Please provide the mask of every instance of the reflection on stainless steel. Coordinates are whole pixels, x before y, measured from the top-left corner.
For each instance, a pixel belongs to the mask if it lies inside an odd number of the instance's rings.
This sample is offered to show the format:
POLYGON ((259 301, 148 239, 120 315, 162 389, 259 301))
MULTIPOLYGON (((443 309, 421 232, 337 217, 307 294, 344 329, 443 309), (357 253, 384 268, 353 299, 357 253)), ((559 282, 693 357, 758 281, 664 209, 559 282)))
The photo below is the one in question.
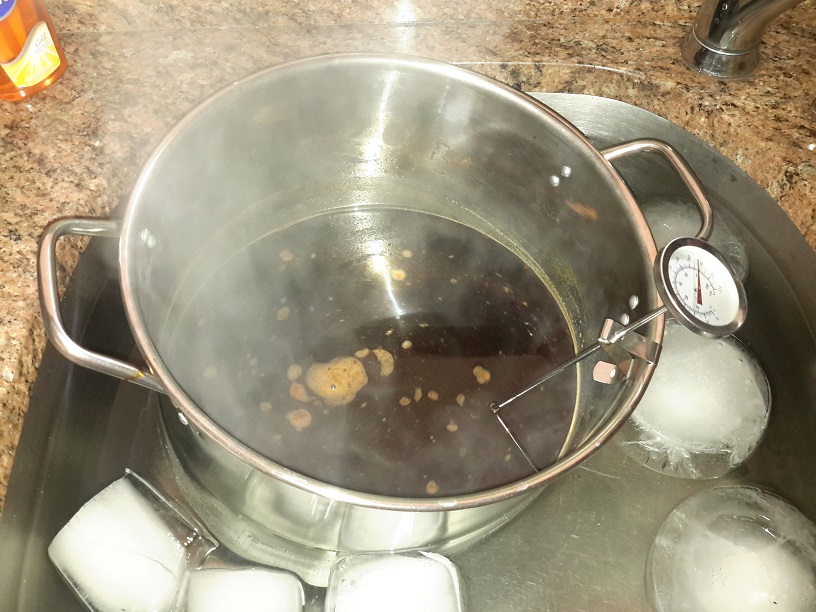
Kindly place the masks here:
POLYGON ((682 57, 691 69, 713 77, 723 79, 739 78, 750 75, 759 64, 761 39, 770 23, 782 13, 804 0, 703 0, 695 22, 682 47, 682 57))
MULTIPOLYGON (((545 94, 539 98, 574 123, 600 148, 640 136, 660 138, 676 146, 699 175, 716 215, 727 210, 735 232, 743 240, 752 264, 745 284, 752 311, 738 337, 749 345, 763 366, 774 394, 774 411, 765 438, 753 456, 734 473, 713 483, 754 483, 769 487, 799 508, 811 520, 816 519, 816 481, 802 475, 814 462, 813 440, 816 436, 816 336, 816 257, 793 224, 771 198, 730 161, 683 130, 650 113, 612 100, 575 95, 545 94)), ((654 537, 671 510, 692 494, 712 486, 711 482, 685 480, 657 474, 626 458, 615 444, 608 444, 579 467, 547 487, 529 507, 499 532, 451 555, 461 572, 470 612, 540 612, 550 610, 648 610, 644 584, 646 559, 654 537)), ((45 546, 80 506, 130 466, 170 497, 184 501, 159 436, 156 394, 71 365, 49 348, 36 384, 13 471, 0 528, 0 589, 8 610, 82 610, 47 559, 45 546)), ((77 304, 99 315, 111 316, 118 293, 115 272, 102 295, 77 293, 83 285, 93 292, 102 284, 89 258, 95 249, 111 242, 94 240, 81 262, 63 306, 73 310, 64 317, 91 336, 94 344, 127 356, 133 348, 123 316, 97 331, 76 310, 77 304)), ((647 156, 622 160, 619 169, 637 198, 688 198, 682 184, 660 158, 647 156)), ((300 564, 302 572, 327 573, 334 555, 281 541, 278 554, 300 564)), ((307 612, 323 610, 323 590, 307 587, 307 612)), ((358 515, 343 538, 354 536, 355 529, 368 518, 358 515)))

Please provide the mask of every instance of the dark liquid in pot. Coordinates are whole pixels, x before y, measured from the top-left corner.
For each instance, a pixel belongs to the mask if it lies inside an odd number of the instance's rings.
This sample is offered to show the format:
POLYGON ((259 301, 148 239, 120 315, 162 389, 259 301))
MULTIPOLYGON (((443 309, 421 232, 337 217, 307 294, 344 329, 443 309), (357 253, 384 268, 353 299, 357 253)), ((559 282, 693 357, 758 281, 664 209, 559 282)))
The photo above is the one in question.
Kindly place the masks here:
MULTIPOLYGON (((501 400, 575 352, 561 308, 539 276, 514 253, 490 238, 462 224, 432 215, 404 209, 369 208, 322 214, 269 233, 233 254, 211 274, 169 330, 165 362, 187 394, 218 424, 243 443, 280 464, 316 479, 354 490, 401 497, 451 496, 475 492, 521 479, 533 472, 489 409, 490 401, 501 400), (310 369, 345 356, 346 376, 320 382, 310 369), (349 393, 331 406, 332 396, 344 390, 349 393), (388 374, 389 356, 393 357, 393 370, 388 374)), ((504 412, 505 419, 539 468, 556 461, 568 434, 575 408, 575 370, 566 372, 504 412)))

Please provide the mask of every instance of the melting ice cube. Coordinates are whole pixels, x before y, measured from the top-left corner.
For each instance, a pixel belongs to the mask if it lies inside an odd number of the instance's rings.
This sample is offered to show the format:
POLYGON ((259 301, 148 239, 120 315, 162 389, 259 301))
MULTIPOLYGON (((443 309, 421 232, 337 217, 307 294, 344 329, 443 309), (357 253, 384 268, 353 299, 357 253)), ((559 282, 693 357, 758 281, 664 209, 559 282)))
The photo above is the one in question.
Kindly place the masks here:
MULTIPOLYGON (((640 206, 654 237, 657 248, 661 249, 673 238, 696 235, 700 228, 701 218, 695 206, 689 201, 677 198, 656 197, 643 200, 640 206)), ((747 250, 743 241, 729 223, 725 211, 719 211, 714 220, 713 230, 709 240, 710 244, 719 250, 732 266, 740 279, 744 281, 748 272, 748 261, 747 250)))
POLYGON ((647 585, 652 606, 656 611, 733 612, 816 610, 816 526, 784 500, 753 487, 729 486, 707 490, 688 499, 675 509, 663 525, 654 541, 647 567, 647 585))
POLYGON ((257 568, 235 569, 219 569, 200 569, 191 573, 188 586, 185 612, 223 612, 233 610, 244 612, 301 612, 304 605, 304 591, 299 579, 292 574, 283 571, 257 568))
POLYGON ((189 563, 200 561, 215 545, 201 537, 167 502, 135 474, 128 472, 125 477, 114 482, 86 503, 60 531, 48 547, 49 557, 70 585, 91 610, 102 612, 116 612, 136 610, 164 611, 172 609, 189 563))
POLYGON ((765 375, 752 353, 735 337, 713 340, 701 337, 686 329, 673 319, 666 322, 662 354, 651 381, 629 422, 615 439, 629 455, 651 469, 668 474, 689 478, 715 478, 725 474, 745 461, 757 447, 767 427, 770 407, 770 393, 765 375))
POLYGON ((380 612, 384 610, 391 612, 463 612, 465 608, 458 571, 452 563, 444 557, 433 553, 418 552, 402 554, 372 554, 346 557, 337 562, 332 570, 326 600, 325 612, 380 612))

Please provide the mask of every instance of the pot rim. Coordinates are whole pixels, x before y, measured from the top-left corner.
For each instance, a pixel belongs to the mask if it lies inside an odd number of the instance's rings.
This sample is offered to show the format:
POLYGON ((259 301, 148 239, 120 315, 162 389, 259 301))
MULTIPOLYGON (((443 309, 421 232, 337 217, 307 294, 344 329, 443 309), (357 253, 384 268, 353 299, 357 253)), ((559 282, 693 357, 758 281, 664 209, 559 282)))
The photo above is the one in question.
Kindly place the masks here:
MULTIPOLYGON (((581 445, 548 467, 520 480, 487 490, 458 496, 423 498, 404 498, 361 492, 326 483, 299 473, 269 459, 246 446, 226 432, 201 410, 176 382, 161 358, 148 332, 137 306, 138 282, 131 275, 127 262, 132 246, 140 237, 134 220, 142 193, 155 165, 171 142, 204 112, 234 95, 248 84, 274 73, 299 70, 317 64, 383 64, 417 67, 490 92, 509 103, 532 109, 554 125, 563 130, 600 163, 618 189, 618 194, 630 210, 630 218, 649 259, 654 262, 657 250, 647 223, 629 189, 610 163, 577 128, 553 110, 528 95, 494 79, 453 64, 408 55, 369 53, 341 53, 309 57, 278 64, 232 83, 201 102, 189 112, 166 134, 142 167, 129 197, 121 234, 119 258, 123 302, 135 340, 148 364, 174 405, 195 433, 204 435, 252 468, 302 490, 340 502, 377 509, 399 511, 445 511, 478 507, 515 497, 540 487, 571 470, 590 456, 624 424, 640 400, 652 375, 653 365, 646 366, 633 391, 632 400, 617 411, 581 445)), ((664 319, 661 315, 655 322, 655 336, 658 343, 663 337, 664 319)), ((657 303, 657 291, 653 287, 650 292, 653 301, 657 303)))

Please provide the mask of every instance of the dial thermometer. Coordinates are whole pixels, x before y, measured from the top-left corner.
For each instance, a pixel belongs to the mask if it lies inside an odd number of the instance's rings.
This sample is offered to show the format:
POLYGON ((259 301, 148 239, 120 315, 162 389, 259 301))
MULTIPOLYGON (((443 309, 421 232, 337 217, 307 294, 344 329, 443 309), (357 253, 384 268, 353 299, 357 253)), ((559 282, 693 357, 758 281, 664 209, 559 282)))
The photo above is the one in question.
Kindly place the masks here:
POLYGON ((655 263, 654 272, 658 292, 665 306, 678 322, 687 328, 705 337, 716 338, 731 335, 741 327, 747 314, 747 302, 744 288, 735 271, 720 253, 706 241, 689 237, 681 237, 671 241, 664 247, 655 263))

